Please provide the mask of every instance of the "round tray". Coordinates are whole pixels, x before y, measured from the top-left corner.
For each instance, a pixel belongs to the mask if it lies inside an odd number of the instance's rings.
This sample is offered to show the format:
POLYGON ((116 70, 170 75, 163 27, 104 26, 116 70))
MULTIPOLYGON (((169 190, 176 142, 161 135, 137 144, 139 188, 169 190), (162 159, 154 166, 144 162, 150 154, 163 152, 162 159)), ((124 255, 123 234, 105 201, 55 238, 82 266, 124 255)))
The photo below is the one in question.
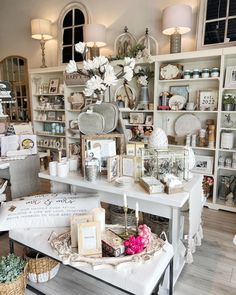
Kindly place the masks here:
MULTIPOLYGON (((54 250, 56 250, 60 258, 64 264, 69 264, 76 267, 83 266, 90 266, 94 270, 109 268, 113 269, 117 269, 121 267, 125 267, 131 263, 144 263, 149 262, 152 257, 162 253, 164 247, 168 242, 164 231, 160 236, 163 234, 165 238, 165 241, 157 236, 156 234, 152 234, 152 242, 140 253, 136 254, 117 257, 104 257, 98 258, 79 255, 78 253, 74 253, 70 245, 71 236, 70 231, 62 234, 58 235, 54 232, 50 235, 49 242, 54 250)), ((120 226, 114 225, 109 225, 109 229, 123 229, 125 228, 120 226)))
POLYGON ((201 129, 201 124, 200 120, 194 115, 192 114, 184 114, 177 119, 175 123, 175 131, 177 136, 185 136, 189 134, 194 134, 201 129))

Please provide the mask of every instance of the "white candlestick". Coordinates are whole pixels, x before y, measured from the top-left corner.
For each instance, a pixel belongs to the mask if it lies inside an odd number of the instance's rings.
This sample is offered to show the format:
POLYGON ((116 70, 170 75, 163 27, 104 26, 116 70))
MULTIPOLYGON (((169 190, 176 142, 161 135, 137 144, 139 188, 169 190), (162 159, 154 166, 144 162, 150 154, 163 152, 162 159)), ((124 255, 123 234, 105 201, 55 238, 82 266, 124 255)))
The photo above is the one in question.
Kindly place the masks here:
POLYGON ((124 203, 124 207, 127 207, 127 197, 125 193, 124 193, 123 197, 124 203))
POLYGON ((139 216, 139 205, 136 201, 136 207, 135 216, 138 220, 139 216))

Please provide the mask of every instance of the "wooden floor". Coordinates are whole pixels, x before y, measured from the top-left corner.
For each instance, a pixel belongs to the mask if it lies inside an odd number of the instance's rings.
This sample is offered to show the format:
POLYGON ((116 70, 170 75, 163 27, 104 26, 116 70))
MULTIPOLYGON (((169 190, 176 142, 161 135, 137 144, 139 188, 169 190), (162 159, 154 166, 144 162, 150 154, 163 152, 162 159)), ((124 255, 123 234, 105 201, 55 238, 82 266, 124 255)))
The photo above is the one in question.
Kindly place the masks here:
MULTIPOLYGON (((222 211, 216 211, 205 208, 203 215, 204 224, 203 228, 204 232, 204 238, 202 246, 198 247, 194 257, 194 263, 185 266, 183 271, 175 287, 174 295, 236 295, 236 246, 232 243, 233 237, 236 233, 236 214, 222 211)), ((122 292, 77 272, 67 267, 62 266, 57 276, 48 283, 40 285, 40 290, 48 295, 122 295, 122 292)), ((0 237, 0 255, 8 254, 8 238, 6 234, 0 237)), ((27 290, 25 294, 29 295, 34 294, 27 290)), ((17 248, 17 252, 20 253, 21 249, 17 248)))

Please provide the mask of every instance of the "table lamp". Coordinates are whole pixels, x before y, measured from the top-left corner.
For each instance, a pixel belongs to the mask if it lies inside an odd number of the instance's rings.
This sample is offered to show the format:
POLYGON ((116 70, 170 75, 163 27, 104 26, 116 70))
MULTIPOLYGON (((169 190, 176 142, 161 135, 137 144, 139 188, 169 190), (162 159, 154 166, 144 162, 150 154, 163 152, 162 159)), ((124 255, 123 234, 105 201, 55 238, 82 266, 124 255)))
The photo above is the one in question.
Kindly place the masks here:
POLYGON ((46 68, 45 55, 45 42, 48 40, 52 39, 51 26, 51 22, 50 20, 42 19, 34 19, 32 20, 31 21, 31 28, 32 38, 35 39, 40 40, 41 49, 42 53, 42 63, 41 68, 46 68))
POLYGON ((192 8, 187 5, 181 4, 179 5, 169 6, 164 9, 162 13, 162 33, 166 35, 170 35, 170 53, 177 53, 181 52, 181 35, 187 33, 191 31, 192 17, 192 8))
POLYGON ((90 57, 91 59, 96 56, 98 56, 100 55, 99 50, 99 48, 105 46, 106 44, 106 28, 104 25, 100 24, 88 24, 83 26, 84 41, 86 44, 89 49, 90 47, 90 57))

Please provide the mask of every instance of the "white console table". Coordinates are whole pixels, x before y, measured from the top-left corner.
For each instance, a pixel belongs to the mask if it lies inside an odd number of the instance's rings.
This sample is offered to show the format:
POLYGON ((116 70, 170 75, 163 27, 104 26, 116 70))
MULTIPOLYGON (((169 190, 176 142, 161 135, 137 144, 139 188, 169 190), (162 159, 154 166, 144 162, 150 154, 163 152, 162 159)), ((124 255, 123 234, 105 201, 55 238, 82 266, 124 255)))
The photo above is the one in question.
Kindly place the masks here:
POLYGON ((87 181, 76 172, 70 173, 67 177, 63 178, 56 176, 51 176, 46 172, 39 173, 39 177, 52 181, 53 186, 55 190, 58 183, 59 189, 62 183, 63 184, 76 186, 87 191, 95 191, 99 193, 101 201, 107 203, 120 206, 123 206, 123 194, 127 193, 128 207, 134 210, 137 201, 139 204, 140 211, 156 215, 170 219, 170 234, 169 239, 173 246, 174 250, 174 285, 185 263, 185 255, 186 249, 182 242, 181 229, 181 209, 188 200, 192 194, 196 197, 202 198, 193 192, 199 191, 199 186, 201 187, 202 176, 196 175, 186 184, 184 192, 173 194, 160 193, 158 194, 147 194, 139 184, 135 184, 129 188, 119 188, 108 182, 105 178, 101 178, 92 183, 87 181))

